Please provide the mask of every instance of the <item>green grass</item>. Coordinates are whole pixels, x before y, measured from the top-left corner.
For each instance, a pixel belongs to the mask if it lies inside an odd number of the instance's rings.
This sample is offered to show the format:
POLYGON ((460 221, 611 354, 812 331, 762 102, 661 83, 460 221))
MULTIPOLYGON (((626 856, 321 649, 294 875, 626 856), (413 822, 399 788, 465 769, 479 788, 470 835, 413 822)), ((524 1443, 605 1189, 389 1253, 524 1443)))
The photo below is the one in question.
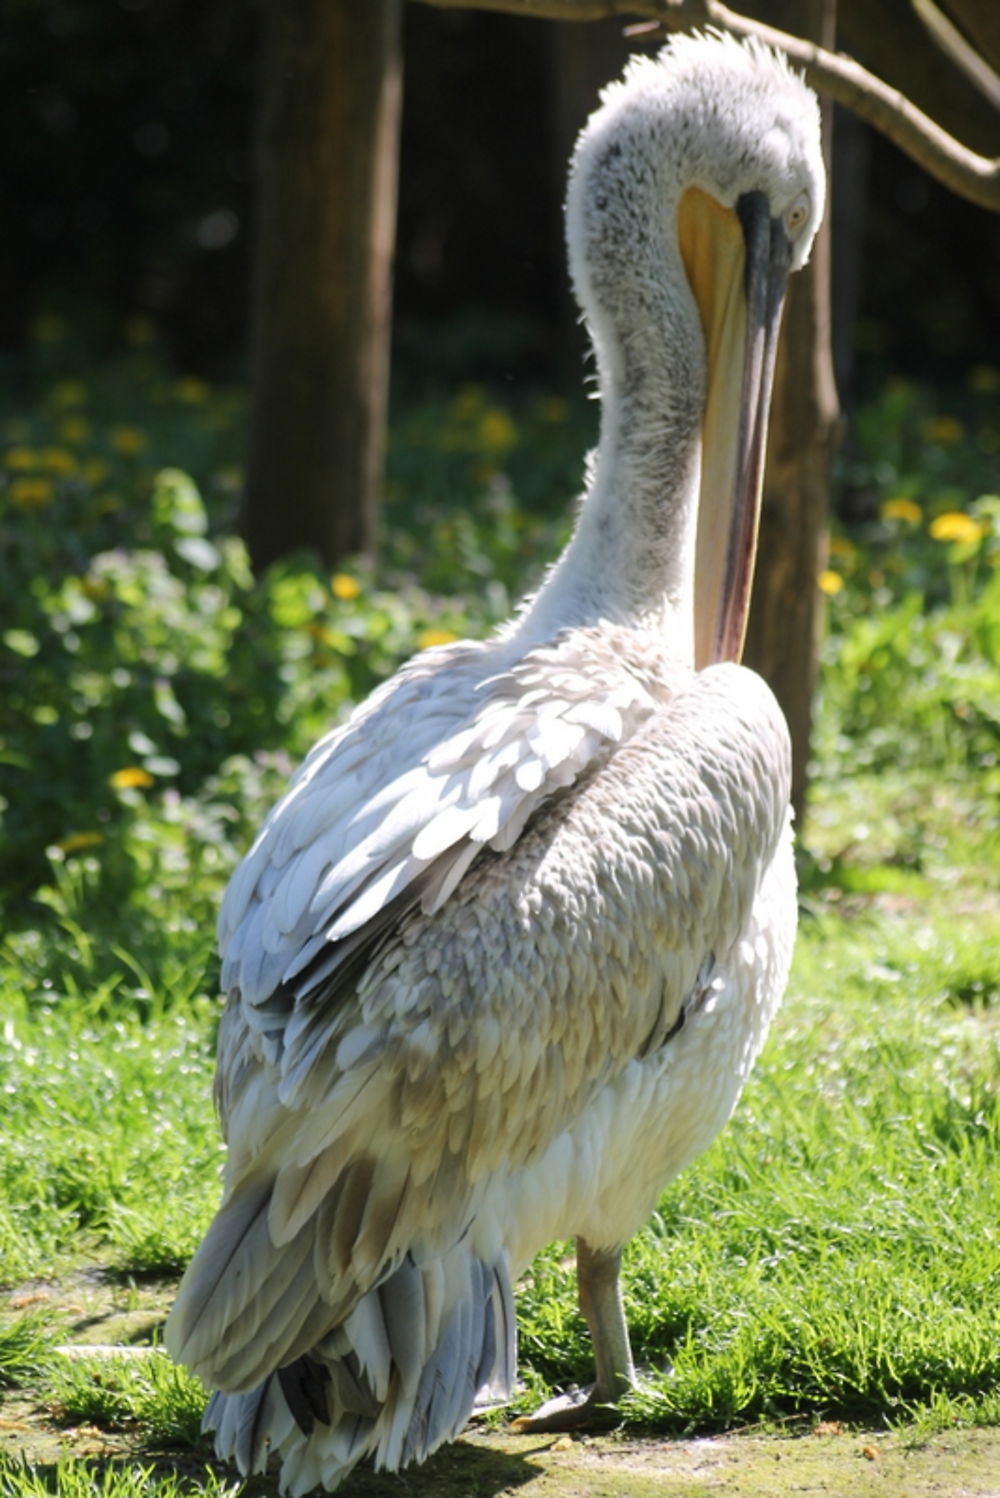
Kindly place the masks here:
POLYGON ((140 1358, 96 1356, 75 1358, 62 1364, 52 1381, 52 1397, 61 1420, 73 1425, 84 1422, 110 1430, 141 1428, 144 1441, 154 1445, 193 1446, 199 1443, 201 1420, 206 1397, 203 1385, 184 1370, 172 1364, 162 1352, 140 1358))
POLYGON ((0 1326, 0 1390, 19 1387, 47 1372, 51 1364, 52 1331, 50 1318, 35 1312, 22 1315, 10 1315, 0 1326))
POLYGON ((109 1024, 91 1024, 68 997, 51 1009, 30 1013, 7 991, 4 1007, 8 1017, 0 1071, 5 1091, 5 1143, 0 1159, 0 1245, 7 1282, 44 1274, 87 1253, 126 1272, 177 1272, 190 1255, 205 1224, 206 1204, 215 1192, 221 1155, 217 1128, 209 1102, 211 1069, 207 1043, 215 1017, 206 1003, 147 1025, 124 1014, 109 1024))
POLYGON ((0 1491, 17 1498, 236 1498, 243 1489, 242 1483, 221 1476, 204 1466, 199 1473, 179 1473, 158 1470, 155 1464, 136 1462, 118 1464, 65 1457, 53 1464, 42 1467, 24 1460, 0 1456, 0 1491))
MULTIPOLYGON (((78 1279, 98 1267, 124 1304, 179 1273, 214 1210, 221 1154, 210 1094, 216 1003, 215 912, 226 877, 291 765, 318 730, 421 644, 447 633, 481 633, 558 544, 580 465, 585 417, 541 395, 508 407, 477 388, 401 410, 393 442, 387 552, 378 578, 359 566, 329 577, 302 561, 254 584, 230 528, 238 397, 166 380, 145 354, 86 387, 55 380, 35 408, 0 426, 0 506, 13 616, 0 640, 0 808, 7 921, 0 947, 0 1282, 15 1294, 0 1316, 0 1409, 70 1445, 58 1460, 0 1459, 0 1491, 14 1498, 232 1495, 236 1486, 212 1471, 196 1433, 202 1392, 162 1359, 68 1363, 56 1349, 96 1323, 78 1279), (120 1455, 105 1462, 72 1447, 76 1427, 99 1430, 120 1455)), ((630 1428, 682 1433, 825 1419, 903 1428, 911 1436, 1000 1419, 1000 955, 1000 567, 1000 502, 987 492, 1000 437, 986 400, 991 372, 980 372, 949 414, 899 383, 861 418, 848 481, 870 491, 869 518, 834 538, 810 811, 800 846, 802 926, 788 999, 732 1125, 670 1191, 625 1256, 626 1296, 643 1385, 624 1405, 630 1428)), ((518 1295, 526 1406, 551 1387, 591 1378, 590 1349, 576 1304, 568 1244, 542 1254, 518 1295)), ((157 1309, 137 1335, 156 1339, 157 1309)))

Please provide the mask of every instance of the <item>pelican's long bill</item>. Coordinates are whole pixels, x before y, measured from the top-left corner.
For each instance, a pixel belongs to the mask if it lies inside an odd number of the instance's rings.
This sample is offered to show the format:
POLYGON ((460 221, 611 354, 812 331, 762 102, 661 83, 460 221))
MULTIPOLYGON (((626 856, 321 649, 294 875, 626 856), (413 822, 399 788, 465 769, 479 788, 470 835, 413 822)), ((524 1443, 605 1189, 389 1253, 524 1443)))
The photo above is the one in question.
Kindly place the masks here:
POLYGON ((708 385, 703 425, 694 597, 695 668, 719 661, 740 659, 745 632, 756 548, 768 416, 777 340, 790 260, 790 244, 781 222, 772 219, 763 193, 744 194, 733 211, 699 188, 691 188, 681 200, 678 225, 681 253, 700 315, 706 344, 708 385))

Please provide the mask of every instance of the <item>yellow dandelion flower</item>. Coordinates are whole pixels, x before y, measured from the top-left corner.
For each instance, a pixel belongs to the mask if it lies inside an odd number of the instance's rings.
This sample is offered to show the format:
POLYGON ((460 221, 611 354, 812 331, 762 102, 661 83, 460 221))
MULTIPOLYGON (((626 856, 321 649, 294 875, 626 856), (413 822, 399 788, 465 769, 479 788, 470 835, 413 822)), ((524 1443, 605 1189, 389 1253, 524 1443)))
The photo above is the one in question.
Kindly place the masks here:
POLYGON ((84 382, 78 379, 63 379, 54 384, 49 393, 49 398, 52 405, 61 409, 82 404, 87 399, 87 388, 84 382))
POLYGON ((98 496, 94 499, 93 509, 95 514, 104 517, 115 513, 121 508, 122 502, 121 497, 116 491, 108 491, 98 496))
POLYGON ((121 425, 112 429, 110 437, 111 444, 115 451, 124 456, 135 456, 145 450, 148 445, 148 439, 145 433, 135 426, 121 425))
POLYGON ((154 776, 144 768, 136 766, 131 766, 116 771, 109 778, 109 783, 113 789, 118 790, 134 788, 148 788, 154 784, 154 776))
POLYGON ((178 401, 184 404, 197 405, 204 404, 210 395, 210 387, 207 382, 197 376, 188 376, 178 379, 173 386, 173 394, 178 401))
POLYGON ((12 502, 23 509, 40 509, 50 505, 53 495, 53 486, 50 479, 42 477, 27 477, 14 480, 9 488, 12 502))
POLYGON ((4 464, 10 471, 30 471, 38 466, 38 455, 35 450, 22 446, 13 446, 4 455, 4 464))
POLYGON ((337 573, 332 576, 330 584, 331 590, 334 596, 341 601, 351 601, 360 596, 362 590, 359 581, 348 574, 337 573))
POLYGON ((65 448, 50 447, 42 450, 38 453, 39 466, 48 472, 58 476, 65 476, 75 473, 77 469, 77 460, 74 454, 65 448))
POLYGON ((929 534, 933 539, 944 542, 975 543, 981 540, 985 532, 984 526, 972 517, 962 512, 946 512, 934 518, 929 527, 929 534))
POLYGON ((78 444, 87 440, 91 432, 91 424, 83 415, 74 414, 65 417, 59 424, 57 430, 59 436, 62 441, 72 444, 78 444))
POLYGON ((987 365, 977 365, 970 372, 968 378, 969 387, 976 393, 987 394, 993 394, 1000 390, 1000 369, 987 365))
POLYGON ((418 633, 416 642, 419 650, 425 649, 454 642, 458 637, 454 632, 444 628, 434 627, 429 627, 418 633))
POLYGON ((557 396, 542 397, 538 404, 538 412, 540 417, 544 422, 552 424, 559 424, 567 421, 570 413, 569 403, 564 398, 557 396))
POLYGON ((512 447, 516 441, 516 429, 509 415, 501 409, 491 408, 482 413, 478 423, 478 435, 482 444, 488 451, 497 452, 505 451, 512 447))
POLYGON ((95 830, 70 834, 56 842, 54 846, 66 854, 70 854, 101 845, 104 840, 103 835, 95 830))
POLYGON ((965 429, 961 421, 951 415, 940 415, 931 418, 922 424, 922 433, 926 440, 942 446, 955 446, 961 441, 965 434, 965 429))
POLYGON ((110 474, 110 464, 102 457, 90 457, 85 460, 81 467, 81 475, 88 484, 97 485, 104 481, 110 474))
POLYGON ((825 568, 818 575, 818 586, 824 594, 831 597, 836 595, 843 589, 844 579, 839 573, 825 568))
POLYGON ((919 526, 923 517, 921 507, 914 501, 905 497, 893 497, 884 501, 879 509, 882 517, 885 521, 900 520, 913 527, 919 526))

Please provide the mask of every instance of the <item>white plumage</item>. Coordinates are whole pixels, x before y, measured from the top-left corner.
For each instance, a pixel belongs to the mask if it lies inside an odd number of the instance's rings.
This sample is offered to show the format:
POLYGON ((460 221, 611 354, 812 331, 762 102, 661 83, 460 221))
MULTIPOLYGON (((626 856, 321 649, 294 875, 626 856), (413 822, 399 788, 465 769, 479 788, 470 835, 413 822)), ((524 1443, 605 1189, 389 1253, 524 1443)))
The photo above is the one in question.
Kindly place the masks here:
MULTIPOLYGON (((749 589, 773 344, 786 271, 803 263, 822 208, 823 180, 815 99, 771 52, 715 37, 676 38, 657 59, 634 62, 586 127, 573 158, 567 214, 571 270, 595 345, 602 396, 602 434, 574 538, 536 596, 490 642, 450 645, 420 654, 313 750, 230 883, 219 922, 227 1005, 220 1028, 217 1097, 229 1147, 224 1202, 184 1280, 167 1328, 167 1346, 217 1390, 206 1414, 220 1452, 251 1472, 277 1452, 285 1491, 335 1486, 362 1456, 390 1469, 428 1454, 463 1428, 479 1389, 509 1390, 516 1366, 512 1281, 546 1241, 576 1234, 582 1303, 595 1340, 595 1402, 613 1400, 634 1376, 616 1275, 621 1247, 649 1214, 663 1186, 716 1136, 735 1104, 784 988, 795 928, 787 730, 767 686, 737 664, 749 589)), ((565 1401, 532 1423, 542 1430, 586 1421, 593 1405, 565 1401)))

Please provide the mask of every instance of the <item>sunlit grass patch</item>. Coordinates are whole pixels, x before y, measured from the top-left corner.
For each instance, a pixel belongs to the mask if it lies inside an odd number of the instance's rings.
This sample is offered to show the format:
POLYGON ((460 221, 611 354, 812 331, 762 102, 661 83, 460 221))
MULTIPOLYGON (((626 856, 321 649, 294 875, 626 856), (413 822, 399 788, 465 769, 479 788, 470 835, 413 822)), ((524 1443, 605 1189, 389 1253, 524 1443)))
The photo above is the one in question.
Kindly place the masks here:
POLYGON ((207 1467, 184 1472, 137 1461, 78 1459, 67 1456, 52 1464, 36 1463, 0 1455, 0 1489, 6 1498, 237 1498, 244 1484, 219 1475, 207 1467))
POLYGON ((34 1310, 23 1314, 11 1313, 0 1319, 0 1390, 17 1387, 29 1382, 49 1369, 52 1359, 53 1327, 51 1316, 34 1310))
POLYGON ((81 1356, 57 1362, 46 1394, 62 1424, 90 1423, 108 1431, 141 1428, 144 1443, 155 1446, 163 1444, 189 1446, 198 1444, 206 1394, 201 1382, 171 1362, 164 1354, 153 1350, 149 1354, 81 1356))
POLYGON ((0 1280, 46 1271, 82 1250, 139 1271, 174 1270, 193 1250, 212 1210, 218 1187, 220 1147, 209 1101, 211 1066, 206 1037, 214 1018, 206 1006, 198 1019, 194 1010, 145 1026, 133 1019, 93 1027, 68 1004, 35 1014, 21 1010, 0 1039, 0 1083, 5 1091, 4 1147, 0 1154, 0 1248, 11 1255, 0 1263, 0 1280))

